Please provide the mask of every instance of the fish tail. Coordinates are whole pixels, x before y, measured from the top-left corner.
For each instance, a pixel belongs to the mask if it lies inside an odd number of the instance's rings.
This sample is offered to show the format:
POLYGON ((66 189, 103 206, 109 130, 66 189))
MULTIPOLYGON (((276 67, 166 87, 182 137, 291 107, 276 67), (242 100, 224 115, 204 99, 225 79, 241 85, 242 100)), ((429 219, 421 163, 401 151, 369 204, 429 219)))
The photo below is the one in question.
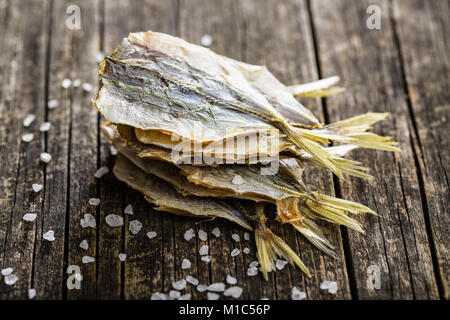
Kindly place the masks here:
POLYGON ((255 230, 255 238, 257 250, 257 256, 263 276, 266 281, 268 280, 268 273, 275 270, 277 257, 281 257, 287 261, 292 265, 296 265, 309 277, 311 277, 310 272, 295 252, 279 237, 272 232, 266 225, 266 218, 262 210, 260 209, 258 226, 255 230))

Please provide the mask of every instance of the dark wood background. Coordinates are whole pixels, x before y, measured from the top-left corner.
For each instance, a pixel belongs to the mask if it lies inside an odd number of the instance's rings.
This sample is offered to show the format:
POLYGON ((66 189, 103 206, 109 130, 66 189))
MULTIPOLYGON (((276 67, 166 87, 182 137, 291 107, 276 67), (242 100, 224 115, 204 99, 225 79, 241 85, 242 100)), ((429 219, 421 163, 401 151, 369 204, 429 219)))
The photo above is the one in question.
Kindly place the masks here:
MULTIPOLYGON (((0 299, 27 299, 28 288, 36 288, 38 299, 148 299, 154 291, 168 292, 172 282, 191 274, 205 284, 224 281, 227 274, 235 276, 244 290, 243 299, 289 299, 293 285, 307 293, 307 299, 436 299, 448 297, 449 265, 449 105, 450 2, 446 0, 370 0, 288 0, 284 1, 230 0, 168 0, 26 1, 0 0, 0 268, 12 267, 19 280, 13 287, 0 283, 0 299), (111 172, 99 181, 92 177, 97 168, 107 164, 111 169, 114 161, 105 138, 98 133, 100 120, 90 101, 98 87, 96 55, 100 52, 110 53, 129 32, 145 30, 165 32, 198 44, 205 33, 213 37, 212 49, 219 53, 254 64, 265 64, 287 85, 339 74, 347 91, 330 99, 302 101, 327 123, 369 111, 392 113, 387 121, 376 128, 377 133, 393 136, 404 151, 396 154, 378 151, 359 151, 352 154, 367 165, 376 178, 372 181, 349 178, 342 182, 319 169, 309 170, 307 180, 315 189, 366 204, 381 215, 357 217, 367 232, 365 236, 333 225, 327 234, 336 248, 337 259, 323 256, 290 227, 273 226, 299 254, 314 276, 308 280, 298 269, 289 267, 270 275, 268 283, 260 277, 246 277, 247 265, 256 258, 253 241, 236 244, 231 239, 231 233, 243 234, 243 230, 225 221, 204 222, 154 211, 139 194, 118 183, 111 172), (198 249, 204 243, 197 238, 187 243, 182 237, 188 228, 210 231, 217 226, 223 231, 221 238, 209 237, 212 261, 209 265, 199 260, 198 249), (83 277, 81 290, 68 290, 65 284, 67 265, 80 265, 83 277), (105 223, 105 216, 112 213, 121 215, 128 202, 134 206, 135 216, 125 216, 124 228, 110 228, 105 223), (66 26, 66 8, 71 3, 81 7, 81 30, 69 30, 66 26), (372 3, 381 7, 381 31, 366 28, 367 8, 372 3), (367 289, 367 267, 377 265, 381 271, 381 290, 367 289), (95 86, 89 94, 80 88, 62 89, 61 83, 64 78, 79 79, 95 86), (97 218, 97 228, 81 229, 80 220, 86 212, 97 218), (323 280, 337 281, 339 289, 336 296, 318 288, 323 280), (143 228, 138 235, 131 235, 127 225, 132 218, 143 222, 143 228), (229 252, 236 247, 251 247, 251 254, 231 257, 229 252), (53 156, 52 162, 45 166, 39 161, 39 154, 45 150, 53 156), (31 112, 38 118, 30 128, 23 128, 22 121, 31 112), (27 212, 39 212, 35 223, 26 223, 21 218, 27 212), (49 133, 39 133, 39 124, 46 119, 52 123, 49 133), (44 241, 41 236, 49 229, 55 230, 55 242, 44 241), (36 136, 31 143, 22 143, 21 135, 32 131, 36 136), (50 98, 59 100, 59 107, 49 111, 45 105, 50 98), (191 270, 180 270, 183 257, 192 260, 191 270), (87 203, 90 197, 100 197, 101 203, 97 209, 87 203), (36 195, 31 188, 32 183, 43 183, 44 190, 36 195), (83 264, 80 259, 86 254, 95 257, 95 263, 83 264), (90 246, 87 252, 78 247, 81 239, 87 239, 90 246), (151 241, 144 235, 153 230, 159 234, 151 241), (117 258, 120 251, 129 255, 124 263, 117 258)), ((204 299, 206 295, 187 286, 194 299, 204 299)))

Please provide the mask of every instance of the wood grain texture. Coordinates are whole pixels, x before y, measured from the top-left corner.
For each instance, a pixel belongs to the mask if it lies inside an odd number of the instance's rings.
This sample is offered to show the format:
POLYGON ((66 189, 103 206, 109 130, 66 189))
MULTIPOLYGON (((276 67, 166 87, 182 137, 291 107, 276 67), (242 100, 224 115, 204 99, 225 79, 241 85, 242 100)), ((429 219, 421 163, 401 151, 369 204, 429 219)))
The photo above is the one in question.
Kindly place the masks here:
POLYGON ((390 21, 388 1, 377 1, 376 4, 381 8, 382 30, 370 30, 366 28, 367 8, 372 2, 335 1, 332 7, 327 1, 312 1, 313 18, 317 41, 322 77, 339 74, 342 78, 347 90, 345 94, 329 98, 327 102, 327 110, 331 122, 369 111, 390 112, 389 119, 377 127, 376 131, 384 135, 391 136, 398 142, 404 152, 395 154, 379 151, 359 151, 354 153, 356 159, 369 166, 375 179, 371 181, 349 178, 340 183, 341 194, 346 198, 365 204, 374 209, 380 216, 366 216, 357 218, 366 229, 366 236, 349 231, 349 247, 353 262, 352 271, 355 275, 357 297, 361 299, 391 299, 438 298, 437 288, 425 224, 425 219, 421 201, 418 175, 415 166, 411 141, 411 126, 398 53, 394 39, 393 27, 390 21), (379 290, 369 288, 366 284, 368 277, 368 269, 373 264, 381 269, 381 286, 379 290))

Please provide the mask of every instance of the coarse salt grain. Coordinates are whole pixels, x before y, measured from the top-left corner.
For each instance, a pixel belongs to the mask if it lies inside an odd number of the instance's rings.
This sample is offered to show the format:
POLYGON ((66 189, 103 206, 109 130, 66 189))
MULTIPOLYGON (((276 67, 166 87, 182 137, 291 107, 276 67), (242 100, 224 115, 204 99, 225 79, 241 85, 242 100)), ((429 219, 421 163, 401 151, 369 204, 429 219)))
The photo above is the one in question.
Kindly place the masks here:
POLYGON ((36 219, 37 215, 36 213, 27 213, 23 216, 23 220, 30 222, 34 221, 36 219))
POLYGON ((68 79, 64 79, 61 84, 63 88, 67 89, 68 88, 72 85, 72 80, 68 79))
POLYGON ((50 154, 45 152, 44 152, 40 154, 40 160, 45 163, 46 163, 50 162, 52 158, 50 154))
POLYGON ((258 266, 259 264, 259 262, 257 261, 253 261, 249 264, 249 268, 254 268, 258 266))
POLYGON ((89 83, 83 83, 82 85, 82 89, 87 92, 90 92, 93 88, 93 86, 89 83))
POLYGON ((198 285, 197 285, 196 289, 198 290, 196 291, 202 292, 206 291, 208 288, 208 286, 207 285, 200 284, 198 285))
POLYGON ((181 295, 178 299, 179 300, 191 300, 191 296, 192 298, 191 294, 183 294, 185 295, 181 295))
POLYGON ((240 236, 237 234, 232 234, 232 238, 235 242, 239 242, 240 240, 240 236))
POLYGON ((223 283, 221 283, 217 282, 219 283, 214 283, 208 286, 208 291, 217 292, 223 292, 225 289, 225 284, 223 283))
POLYGON ((244 232, 244 240, 248 241, 249 239, 250 241, 250 234, 248 232, 244 232))
POLYGON ((6 285, 12 286, 13 285, 18 281, 18 277, 14 274, 10 274, 10 275, 5 276, 4 280, 6 285))
POLYGON ((184 234, 184 238, 186 241, 190 241, 194 236, 195 238, 195 231, 191 228, 187 230, 184 234))
POLYGON ((122 217, 115 214, 109 214, 111 215, 107 215, 105 218, 106 223, 111 227, 119 227, 123 225, 124 223, 123 219, 122 217))
POLYGON ((5 268, 1 270, 1 274, 4 276, 8 276, 8 275, 12 274, 13 270, 14 269, 10 267, 6 267, 8 268, 5 268))
POLYGON ((276 267, 279 271, 280 270, 284 269, 288 262, 284 260, 277 259, 276 263, 276 267))
POLYGON ((236 286, 232 286, 224 291, 224 296, 230 296, 237 299, 238 298, 242 295, 243 289, 240 287, 236 286))
POLYGON ((248 268, 247 273, 248 276, 256 276, 258 273, 258 269, 255 267, 250 267, 252 268, 248 268))
POLYGON ((174 299, 178 299, 181 295, 182 294, 178 291, 174 290, 170 290, 169 295, 170 298, 174 299))
POLYGON ((84 219, 81 219, 80 222, 81 227, 83 228, 87 228, 89 226, 84 219))
POLYGON ((82 259, 82 263, 86 264, 89 263, 95 262, 95 258, 90 256, 83 256, 82 259))
POLYGON ((129 229, 131 233, 135 235, 140 231, 142 227, 142 223, 140 221, 136 220, 132 220, 129 224, 129 229))
POLYGON ((54 99, 52 99, 48 101, 47 106, 48 109, 55 109, 59 104, 58 100, 54 99))
POLYGON ((244 255, 245 254, 249 254, 250 253, 250 249, 247 247, 246 246, 243 250, 244 255))
POLYGON ((43 185, 41 184, 34 183, 36 184, 32 184, 32 188, 35 193, 39 192, 43 189, 43 185))
POLYGON ((116 156, 118 153, 117 149, 112 146, 110 146, 110 153, 112 156, 116 156))
POLYGON ((93 206, 98 206, 100 203, 100 199, 98 198, 90 198, 88 201, 89 204, 93 206))
POLYGON ((231 285, 233 285, 237 283, 237 279, 234 277, 230 275, 227 275, 226 282, 231 285))
POLYGON ((329 286, 330 286, 330 282, 328 281, 323 281, 320 285, 320 289, 323 290, 328 290, 329 286))
POLYGON ((153 231, 149 231, 151 232, 147 232, 147 234, 146 234, 149 239, 152 239, 156 237, 157 235, 157 233, 153 231))
POLYGON ((204 47, 208 47, 211 46, 213 41, 212 37, 208 34, 204 34, 206 35, 203 35, 200 41, 201 45, 206 46, 204 47))
POLYGON ((207 295, 207 300, 217 300, 219 299, 219 295, 215 293, 211 292, 208 292, 207 295))
POLYGON ((96 178, 100 178, 107 174, 109 172, 109 168, 104 166, 102 167, 101 167, 95 172, 94 177, 96 178))
POLYGON ((189 269, 191 267, 191 263, 190 260, 186 259, 183 259, 182 262, 181 267, 184 271, 184 269, 189 269))
POLYGON ((331 281, 329 285, 328 292, 331 294, 336 294, 338 289, 337 283, 333 281, 332 282, 331 281))
POLYGON ((189 275, 187 276, 186 277, 186 281, 191 284, 194 285, 198 285, 199 282, 198 279, 189 275))
POLYGON ((102 52, 98 52, 96 55, 96 60, 98 63, 102 62, 102 61, 104 58, 104 53, 102 52))
POLYGON ((118 256, 120 261, 124 262, 126 260, 127 256, 126 254, 122 253, 121 252, 118 256))
POLYGON ((202 261, 207 263, 211 262, 211 256, 202 256, 201 259, 202 261))
POLYGON ((32 288, 30 289, 28 289, 28 296, 30 300, 34 298, 36 295, 36 289, 32 288))
POLYGON ((199 250, 199 254, 202 255, 207 255, 209 251, 209 246, 207 245, 202 245, 199 250))
POLYGON ((211 233, 216 237, 219 237, 221 233, 220 234, 220 229, 217 227, 215 227, 212 231, 211 233))
POLYGON ((232 183, 235 185, 240 185, 244 184, 244 180, 243 179, 240 175, 235 175, 233 179, 232 178, 232 183))
POLYGON ((94 228, 96 227, 96 221, 95 217, 91 214, 84 214, 84 220, 89 227, 94 228))
POLYGON ((186 286, 187 283, 185 279, 181 279, 181 280, 174 282, 172 282, 172 287, 176 290, 183 290, 186 286))
POLYGON ((81 83, 81 80, 79 79, 75 79, 72 84, 74 88, 75 87, 79 87, 81 83))
POLYGON ((298 288, 294 287, 293 286, 292 292, 292 296, 291 294, 292 300, 304 300, 306 297, 306 293, 299 290, 298 288))
POLYGON ((198 232, 198 236, 201 241, 206 241, 207 239, 207 233, 204 231, 200 229, 198 232))
POLYGON ((43 239, 47 240, 48 241, 54 241, 55 239, 54 235, 54 231, 52 230, 51 230, 47 231, 47 232, 43 234, 43 239))
POLYGON ((88 241, 85 239, 81 241, 79 245, 79 247, 85 250, 87 250, 89 247, 88 241))
POLYGON ((45 132, 49 131, 50 127, 51 127, 51 123, 49 122, 43 122, 40 126, 39 130, 41 131, 39 132, 45 132))
POLYGON ((231 255, 233 257, 234 257, 240 254, 240 250, 236 248, 232 250, 231 255))
POLYGON ((133 215, 134 213, 133 208, 131 204, 129 204, 125 207, 124 212, 126 214, 133 215))
POLYGON ((27 143, 32 141, 34 137, 35 136, 31 133, 27 133, 27 134, 22 135, 22 141, 27 143))
POLYGON ((28 114, 23 121, 23 123, 24 127, 28 127, 33 123, 36 118, 37 117, 33 114, 28 114))

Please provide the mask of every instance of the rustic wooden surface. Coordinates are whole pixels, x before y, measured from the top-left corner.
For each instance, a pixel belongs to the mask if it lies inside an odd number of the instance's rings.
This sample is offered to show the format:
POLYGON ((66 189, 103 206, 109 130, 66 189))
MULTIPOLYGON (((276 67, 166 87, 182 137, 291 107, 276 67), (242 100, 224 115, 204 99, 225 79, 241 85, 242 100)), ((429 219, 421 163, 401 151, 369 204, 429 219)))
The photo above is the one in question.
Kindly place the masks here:
MULTIPOLYGON (((172 282, 191 274, 203 284, 224 281, 227 274, 235 276, 244 290, 243 299, 289 299, 294 286, 307 293, 307 299, 447 299, 449 275, 449 131, 449 102, 450 2, 446 0, 428 1, 414 0, 340 1, 318 0, 256 1, 167 0, 27 1, 0 0, 0 31, 2 35, 0 65, 0 268, 12 267, 19 280, 11 287, 0 281, 0 299, 28 299, 28 288, 36 288, 38 299, 148 299, 154 291, 169 292, 172 282), (358 216, 367 233, 363 235, 334 226, 328 228, 327 236, 336 248, 337 259, 324 256, 289 227, 273 226, 299 254, 314 276, 308 280, 298 269, 289 267, 270 275, 267 283, 260 277, 246 277, 247 265, 256 258, 253 241, 234 242, 230 236, 237 232, 242 238, 244 231, 225 221, 204 221, 157 212, 136 192, 117 182, 111 172, 99 181, 92 176, 99 166, 112 167, 114 160, 99 130, 100 119, 90 102, 98 86, 96 58, 99 52, 110 53, 130 31, 155 30, 179 36, 198 44, 203 34, 213 36, 212 49, 222 54, 254 64, 264 64, 287 85, 338 74, 347 89, 345 93, 331 98, 301 101, 323 120, 330 122, 368 111, 391 112, 391 117, 375 131, 394 137, 404 151, 396 154, 374 151, 354 152, 354 157, 369 166, 375 179, 371 181, 349 178, 342 182, 323 170, 313 169, 307 172, 306 181, 318 190, 363 203, 375 209, 381 216, 358 216), (205 243, 196 238, 188 242, 182 238, 188 228, 210 232, 216 225, 222 230, 221 238, 210 237, 205 243), (66 7, 75 3, 81 7, 81 30, 69 30, 66 26, 66 7), (68 290, 66 268, 71 265, 80 265, 83 278, 80 290, 68 290), (367 6, 377 4, 381 10, 381 31, 366 28, 367 6), (62 89, 61 82, 65 78, 82 80, 95 86, 90 94, 79 88, 62 89), (381 289, 368 289, 368 266, 380 267, 381 289), (109 228, 103 219, 110 213, 124 215, 125 225, 121 228, 109 228), (323 280, 337 281, 339 289, 336 296, 318 288, 323 280), (197 255, 200 245, 210 245, 212 261, 206 265, 197 255), (88 212, 96 217, 97 228, 81 228, 80 219, 88 212), (127 226, 135 218, 144 225, 137 235, 132 235, 127 226), (247 247, 252 251, 249 255, 230 256, 231 249, 247 247), (36 114, 36 121, 27 129, 21 122, 28 113, 36 114), (39 161, 39 153, 48 151, 54 159, 46 166, 39 161), (37 218, 32 224, 21 219, 26 212, 38 212, 37 218), (41 121, 50 121, 53 125, 48 133, 39 133, 41 121), (41 236, 50 229, 55 231, 55 242, 44 241, 41 236), (20 138, 27 132, 34 133, 34 141, 25 144, 20 138), (60 105, 52 111, 45 107, 50 99, 57 99, 60 105), (36 195, 31 188, 32 183, 42 183, 45 189, 36 195), (183 258, 191 259, 192 267, 188 270, 180 269, 183 258), (135 210, 133 216, 123 214, 123 210, 130 202, 135 210), (87 204, 90 197, 100 197, 99 208, 87 204), (82 255, 95 257, 95 263, 82 264, 82 255), (87 252, 78 246, 84 238, 90 243, 87 252), (146 236, 147 231, 156 231, 158 236, 150 241, 146 236), (121 252, 128 254, 125 263, 117 259, 121 252)), ((207 295, 188 285, 187 291, 195 299, 205 299, 207 295)))

